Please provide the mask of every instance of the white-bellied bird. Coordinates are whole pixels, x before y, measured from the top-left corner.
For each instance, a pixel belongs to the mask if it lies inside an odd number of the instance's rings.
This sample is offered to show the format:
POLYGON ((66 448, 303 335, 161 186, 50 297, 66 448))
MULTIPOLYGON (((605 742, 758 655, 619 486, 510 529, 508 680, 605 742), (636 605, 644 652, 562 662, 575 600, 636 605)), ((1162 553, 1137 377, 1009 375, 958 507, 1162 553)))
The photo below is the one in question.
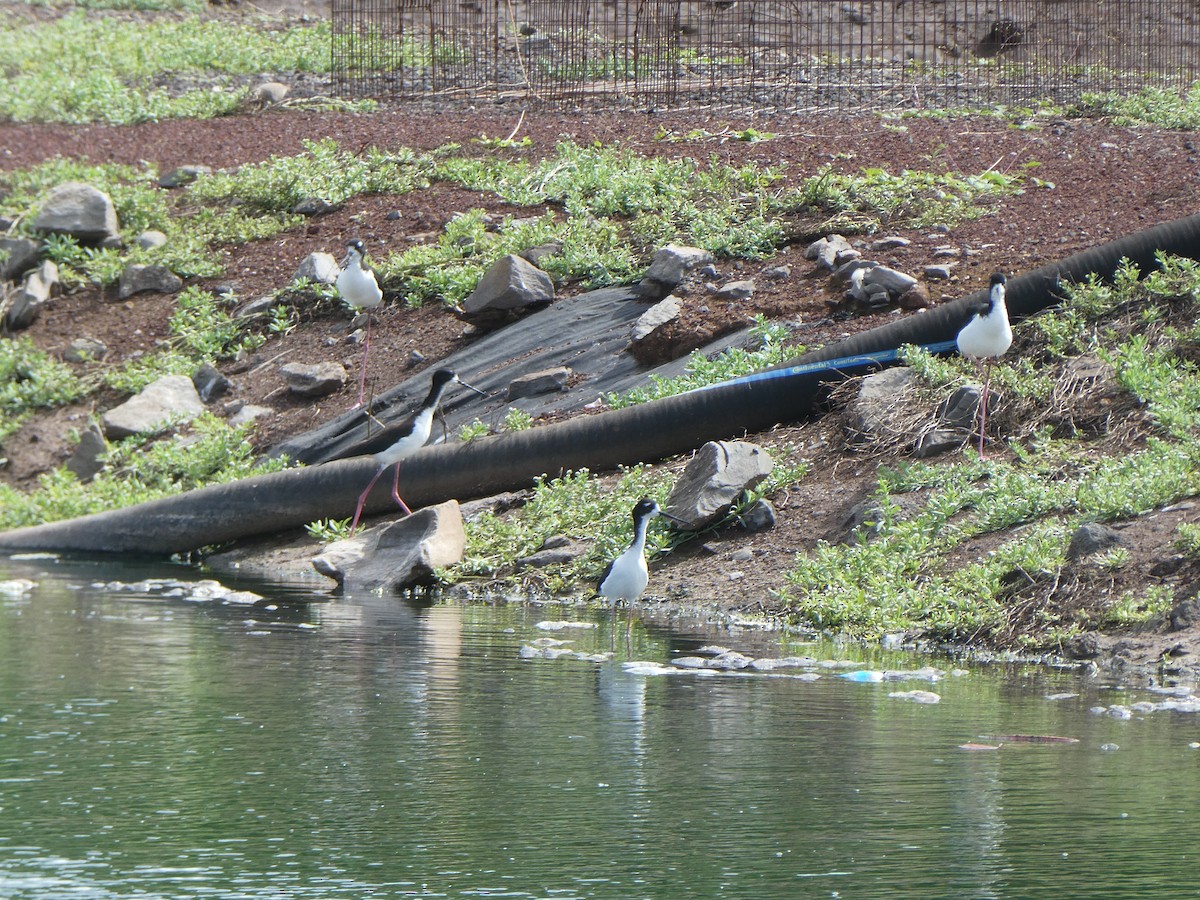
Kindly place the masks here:
POLYGON ((619 600, 623 600, 630 606, 643 594, 649 581, 649 574, 644 552, 648 526, 651 519, 661 515, 673 520, 680 521, 665 514, 652 498, 642 498, 632 509, 634 536, 628 548, 611 562, 598 581, 598 593, 607 600, 614 611, 619 600))
POLYGON ((996 273, 991 276, 988 298, 980 303, 957 336, 957 346, 961 355, 976 362, 983 361, 985 374, 979 409, 979 454, 983 458, 987 410, 990 385, 991 368, 995 359, 1003 355, 1011 345, 1013 336, 1005 300, 1006 278, 1002 273, 996 273))
POLYGON ((456 373, 447 369, 439 369, 433 373, 429 393, 411 416, 403 421, 386 427, 370 438, 353 448, 353 455, 372 454, 378 467, 375 474, 359 498, 351 528, 351 534, 356 529, 367 498, 377 481, 389 467, 395 467, 392 496, 406 516, 412 512, 399 494, 400 463, 422 447, 430 438, 434 416, 443 394, 450 384, 458 383, 483 396, 484 392, 461 381, 456 373))
POLYGON ((371 311, 382 303, 383 296, 374 272, 365 262, 363 241, 355 239, 347 243, 347 255, 336 280, 336 288, 343 299, 355 310, 367 312, 366 334, 358 400, 356 406, 361 406, 364 400, 371 331, 371 311))

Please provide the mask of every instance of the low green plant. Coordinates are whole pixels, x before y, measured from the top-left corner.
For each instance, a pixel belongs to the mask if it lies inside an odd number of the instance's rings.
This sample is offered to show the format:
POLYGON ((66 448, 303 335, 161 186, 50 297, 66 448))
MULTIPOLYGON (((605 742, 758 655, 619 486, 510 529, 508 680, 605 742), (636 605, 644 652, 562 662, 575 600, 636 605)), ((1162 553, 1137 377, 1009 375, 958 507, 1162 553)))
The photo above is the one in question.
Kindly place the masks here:
POLYGON ((478 419, 475 420, 460 427, 457 437, 460 442, 467 443, 488 435, 490 432, 490 426, 478 419))
POLYGON ((1102 116, 1110 118, 1118 125, 1125 127, 1148 125, 1167 129, 1194 130, 1200 127, 1200 86, 1194 84, 1182 89, 1146 87, 1132 94, 1120 92, 1084 92, 1070 112, 1078 116, 1102 116))
POLYGON ((351 518, 338 520, 334 519, 324 519, 313 522, 305 526, 307 534, 315 540, 324 544, 331 543, 348 538, 350 534, 351 518))
POLYGON ((202 176, 189 187, 189 194, 193 199, 203 201, 233 201, 259 214, 290 213, 302 200, 318 198, 337 205, 359 194, 383 193, 401 195, 427 185, 430 168, 425 158, 405 148, 393 151, 370 147, 359 153, 346 152, 334 139, 327 138, 317 141, 304 141, 304 153, 291 156, 273 156, 264 162, 242 166, 235 172, 202 176))
POLYGON ((920 228, 936 225, 952 225, 975 219, 995 209, 1001 200, 1022 190, 1025 173, 1006 174, 991 170, 971 175, 908 170, 895 174, 878 167, 867 168, 856 174, 837 173, 830 164, 806 181, 785 200, 794 207, 815 209, 831 217, 860 216, 874 228, 882 225, 920 228))
POLYGON ((1176 529, 1175 545, 1180 552, 1195 560, 1200 560, 1200 524, 1180 523, 1176 529))
MULTIPOLYGON (((1066 288, 1064 306, 1049 314, 1052 324, 1031 320, 1018 328, 1024 359, 998 364, 993 377, 1010 394, 1040 397, 1048 388, 1022 386, 1030 377, 1021 367, 1032 359, 1055 359, 1047 350, 1097 354, 1110 362, 1118 384, 1141 402, 1158 432, 1143 435, 1137 446, 1100 456, 1079 440, 1057 439, 1044 427, 1022 443, 1014 442, 1012 460, 982 460, 968 450, 957 464, 914 462, 881 469, 875 498, 882 512, 874 530, 847 544, 822 544, 798 557, 781 596, 805 622, 863 637, 916 628, 946 639, 986 638, 1045 645, 1087 626, 1135 623, 1161 612, 1170 599, 1153 591, 1137 591, 1102 609, 1088 587, 1063 578, 1067 538, 1081 522, 1126 520, 1200 493, 1200 378, 1188 357, 1180 354, 1172 322, 1190 322, 1200 290, 1200 268, 1190 261, 1161 258, 1156 269, 1143 275, 1126 262, 1107 286, 1095 280, 1066 288), (982 537, 1007 537, 982 561, 963 564, 964 549, 982 537), (1058 592, 1081 591, 1082 602, 1054 602, 1058 592), (1154 339, 1145 332, 1146 322, 1153 323, 1154 339)), ((963 361, 909 348, 904 358, 930 385, 952 385, 964 377, 963 361)), ((1099 559, 1101 567, 1112 572, 1129 563, 1129 552, 1119 550, 1099 559)), ((1051 377, 1043 371, 1033 381, 1051 377)))
POLYGON ((77 9, 55 18, 5 22, 12 27, 0 28, 0 57, 9 69, 0 84, 0 118, 23 123, 29 121, 79 123, 100 121, 119 125, 177 117, 212 117, 234 112, 245 96, 245 89, 232 83, 237 76, 257 76, 263 72, 328 72, 330 65, 330 23, 321 20, 301 28, 274 29, 191 14, 150 19, 133 28, 121 17, 91 15, 77 9), (174 92, 154 85, 154 78, 167 71, 184 84, 189 75, 204 75, 196 88, 174 92), (78 47, 104 47, 104 53, 77 53, 78 47), (213 90, 211 81, 225 79, 226 90, 213 90))
POLYGON ((252 425, 231 428, 226 421, 206 413, 198 418, 176 439, 128 438, 112 445, 103 469, 88 484, 81 484, 71 472, 61 467, 39 477, 36 488, 24 493, 8 485, 0 485, 0 530, 45 523, 139 503, 214 483, 220 483, 285 468, 287 460, 261 461, 248 439, 252 425))
MULTIPOLYGON (((515 560, 536 552, 549 537, 564 536, 584 544, 588 550, 572 563, 560 569, 542 573, 546 584, 551 590, 574 589, 578 581, 596 579, 606 563, 623 550, 631 538, 631 509, 641 496, 650 496, 663 503, 670 488, 670 478, 639 466, 628 469, 611 485, 582 469, 554 479, 538 478, 530 501, 519 510, 500 517, 488 512, 467 524, 467 544, 465 560, 448 573, 451 578, 493 577, 515 560)), ((674 532, 655 526, 648 533, 647 549, 650 556, 666 551, 680 539, 674 532)))
POLYGON ((502 425, 504 431, 513 432, 522 431, 533 427, 534 421, 533 417, 526 412, 516 407, 511 407, 508 411, 503 420, 502 425))
POLYGON ((28 336, 13 339, 0 340, 0 417, 0 440, 15 432, 25 417, 37 409, 47 409, 71 403, 87 393, 88 388, 67 365, 36 348, 28 336))

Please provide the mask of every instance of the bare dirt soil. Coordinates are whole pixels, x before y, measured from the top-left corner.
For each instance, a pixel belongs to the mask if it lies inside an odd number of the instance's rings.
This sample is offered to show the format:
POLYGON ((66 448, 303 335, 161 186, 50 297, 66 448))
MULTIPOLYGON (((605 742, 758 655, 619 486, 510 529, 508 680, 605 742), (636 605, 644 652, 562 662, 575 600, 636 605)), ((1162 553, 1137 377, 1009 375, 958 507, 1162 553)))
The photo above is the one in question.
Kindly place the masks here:
MULTIPOLYGON (((57 155, 100 162, 151 163, 162 173, 187 163, 227 168, 302 151, 302 141, 333 137, 344 147, 431 148, 453 141, 470 148, 471 138, 515 135, 532 139, 531 154, 549 154, 561 138, 623 146, 643 153, 779 166, 795 182, 832 163, 841 172, 868 168, 1027 172, 1041 180, 988 215, 943 233, 890 227, 886 232, 911 239, 910 246, 871 257, 917 275, 929 264, 951 262, 952 277, 929 285, 934 303, 982 288, 994 270, 1018 274, 1090 247, 1194 212, 1200 173, 1194 133, 1122 128, 1091 121, 1060 121, 1025 131, 985 118, 917 119, 888 123, 875 116, 733 117, 710 111, 665 112, 525 110, 516 107, 438 108, 416 105, 368 114, 324 113, 281 108, 209 121, 169 121, 128 127, 0 126, 0 170, 25 167, 57 155), (751 127, 777 136, 755 144, 733 139, 732 133, 751 127), (935 249, 950 246, 961 252, 954 260, 934 256, 935 249), (695 140, 667 141, 699 130, 707 136, 695 140)), ((774 610, 774 591, 794 552, 835 533, 839 523, 874 481, 878 459, 848 455, 830 443, 831 422, 784 426, 761 439, 814 456, 814 471, 795 492, 775 497, 780 524, 768 534, 751 535, 732 529, 658 564, 654 589, 677 598, 733 609, 774 610), (752 556, 736 564, 732 554, 745 548, 752 556)), ((478 207, 501 213, 518 212, 491 198, 446 186, 400 197, 364 196, 275 239, 221 249, 227 274, 200 284, 228 287, 247 300, 284 286, 304 256, 318 249, 338 254, 348 238, 361 237, 375 256, 432 238, 454 214, 478 207)), ((900 311, 853 317, 831 316, 824 276, 804 256, 800 239, 767 261, 720 262, 722 278, 757 276, 764 268, 791 266, 787 279, 756 278, 757 290, 751 300, 720 303, 710 296, 689 296, 669 347, 679 355, 761 313, 802 325, 810 347, 883 322, 900 311)), ((334 359, 357 374, 359 349, 347 341, 349 314, 332 312, 270 341, 248 359, 223 367, 235 383, 233 398, 277 410, 259 434, 263 446, 322 423, 352 403, 356 384, 318 402, 288 399, 273 364, 334 359)), ((57 352, 78 336, 98 337, 110 350, 104 365, 116 365, 166 339, 172 297, 144 294, 119 302, 113 290, 86 289, 54 301, 26 333, 38 346, 57 352)), ((429 365, 466 342, 461 321, 444 309, 410 309, 393 297, 379 314, 370 369, 380 391, 410 374, 409 351, 420 350, 429 365)), ((11 462, 0 478, 20 486, 65 459, 67 429, 83 425, 97 410, 79 405, 35 420, 6 448, 11 462)), ((1131 525, 1141 537, 1132 562, 1104 590, 1121 590, 1117 579, 1150 581, 1152 568, 1170 555, 1174 522, 1197 518, 1186 503, 1131 525)), ((1174 657, 1186 664, 1200 646, 1193 630, 1129 637, 1122 657, 1149 664, 1178 644, 1174 657)), ((1195 586, 1197 574, 1185 568, 1167 576, 1195 586)), ((795 222, 797 235, 805 237, 811 223, 795 222)), ((983 541, 969 551, 981 555, 991 548, 983 541)))

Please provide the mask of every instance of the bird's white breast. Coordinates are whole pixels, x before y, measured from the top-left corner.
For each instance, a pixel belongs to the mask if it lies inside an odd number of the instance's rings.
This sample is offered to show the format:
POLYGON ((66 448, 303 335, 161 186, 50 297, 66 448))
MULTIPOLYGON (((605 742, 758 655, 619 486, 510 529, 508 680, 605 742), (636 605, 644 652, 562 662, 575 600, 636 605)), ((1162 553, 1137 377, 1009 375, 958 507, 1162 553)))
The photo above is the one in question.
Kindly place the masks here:
POLYGON ((387 466, 397 463, 418 450, 428 441, 431 433, 434 409, 421 409, 413 421, 413 427, 409 434, 399 439, 390 447, 376 454, 376 460, 380 466, 387 466))
POLYGON ((641 546, 635 546, 628 549, 615 561, 609 574, 600 586, 600 594, 614 603, 618 600, 632 601, 637 599, 646 589, 650 577, 641 546))
POLYGON ((960 332, 957 339, 958 350, 965 358, 982 358, 997 357, 1003 355, 1011 345, 1013 336, 1006 309, 1002 303, 994 303, 991 312, 985 316, 974 316, 960 332))
POLYGON ((382 300, 382 293, 373 273, 362 268, 355 260, 339 273, 336 282, 336 287, 340 295, 350 304, 359 309, 377 307, 382 300))

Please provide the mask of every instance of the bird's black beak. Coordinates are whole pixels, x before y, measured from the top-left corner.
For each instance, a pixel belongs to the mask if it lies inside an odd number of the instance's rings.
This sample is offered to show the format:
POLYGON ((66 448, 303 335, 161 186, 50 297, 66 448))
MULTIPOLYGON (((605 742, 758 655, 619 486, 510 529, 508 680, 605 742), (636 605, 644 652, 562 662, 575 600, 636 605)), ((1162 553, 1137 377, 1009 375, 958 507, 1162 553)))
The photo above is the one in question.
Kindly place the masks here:
POLYGON ((485 391, 481 390, 474 386, 458 378, 458 383, 462 386, 484 397, 488 396, 485 391))
POLYGON ((668 513, 664 510, 660 508, 659 511, 659 515, 674 524, 682 528, 690 530, 691 526, 687 521, 668 513))

